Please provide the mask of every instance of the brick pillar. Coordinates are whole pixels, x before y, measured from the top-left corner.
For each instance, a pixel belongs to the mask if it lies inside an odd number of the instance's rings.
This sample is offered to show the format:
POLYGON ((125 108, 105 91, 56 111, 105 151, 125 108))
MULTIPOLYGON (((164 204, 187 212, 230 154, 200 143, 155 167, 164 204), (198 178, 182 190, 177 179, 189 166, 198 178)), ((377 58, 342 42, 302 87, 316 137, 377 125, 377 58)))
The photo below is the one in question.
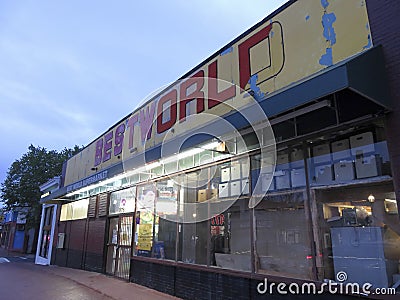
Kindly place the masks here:
POLYGON ((400 25, 399 19, 400 13, 400 1, 396 0, 366 0, 373 45, 375 46, 381 44, 383 48, 387 76, 391 99, 393 103, 393 112, 389 113, 386 119, 388 145, 392 168, 395 189, 398 206, 400 210, 400 37, 399 39, 400 25))

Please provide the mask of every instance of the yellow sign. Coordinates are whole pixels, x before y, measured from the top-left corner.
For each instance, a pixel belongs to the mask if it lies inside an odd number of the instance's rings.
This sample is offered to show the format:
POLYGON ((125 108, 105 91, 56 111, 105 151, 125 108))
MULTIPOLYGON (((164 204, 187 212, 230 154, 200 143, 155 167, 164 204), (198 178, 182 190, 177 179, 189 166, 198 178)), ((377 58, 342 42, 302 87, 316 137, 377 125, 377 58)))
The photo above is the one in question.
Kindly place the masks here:
MULTIPOLYGON (((172 139, 183 132, 187 132, 186 119, 190 114, 197 115, 205 112, 209 115, 223 116, 231 110, 230 106, 219 105, 223 102, 236 103, 235 107, 241 107, 250 102, 243 95, 242 89, 252 93, 257 100, 264 99, 284 88, 301 81, 318 72, 372 47, 372 42, 365 0, 310 0, 308 1, 297 1, 271 18, 264 20, 217 53, 198 68, 190 73, 185 80, 178 82, 154 97, 144 105, 69 160, 67 164, 65 184, 69 185, 83 178, 87 177, 120 161, 122 157, 126 159, 143 152, 147 148, 155 146, 172 139), (221 84, 215 80, 220 79, 238 86, 237 87, 221 84), (174 134, 166 134, 174 126, 174 134)), ((200 127, 206 121, 201 118, 193 124, 200 127)))
POLYGON ((152 226, 154 225, 150 224, 140 224, 139 227, 139 236, 151 236, 152 234, 152 226))
POLYGON ((137 249, 142 250, 146 250, 150 251, 151 249, 152 243, 152 239, 153 225, 151 224, 139 224, 138 227, 139 227, 138 234, 138 238, 137 249))

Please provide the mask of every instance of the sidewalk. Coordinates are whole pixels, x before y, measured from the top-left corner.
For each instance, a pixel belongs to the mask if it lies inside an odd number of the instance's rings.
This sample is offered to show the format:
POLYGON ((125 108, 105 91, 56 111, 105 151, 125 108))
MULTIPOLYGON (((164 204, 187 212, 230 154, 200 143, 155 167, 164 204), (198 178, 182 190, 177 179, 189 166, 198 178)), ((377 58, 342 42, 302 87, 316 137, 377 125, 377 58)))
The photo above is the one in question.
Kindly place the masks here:
POLYGON ((21 260, 21 262, 10 261, 14 264, 23 264, 31 269, 34 269, 41 272, 45 272, 53 276, 58 276, 72 281, 77 284, 81 285, 97 292, 112 299, 119 300, 131 299, 140 300, 148 300, 181 299, 157 291, 152 289, 109 276, 103 274, 81 270, 56 266, 50 266, 34 265, 34 255, 8 251, 3 248, 0 248, 0 257, 10 258, 17 257, 25 257, 29 260, 21 260))
POLYGON ((128 282, 98 273, 80 270, 55 266, 38 266, 44 271, 54 275, 63 277, 85 286, 100 293, 113 299, 120 300, 130 299, 141 300, 152 300, 175 299, 180 299, 143 286, 128 282))

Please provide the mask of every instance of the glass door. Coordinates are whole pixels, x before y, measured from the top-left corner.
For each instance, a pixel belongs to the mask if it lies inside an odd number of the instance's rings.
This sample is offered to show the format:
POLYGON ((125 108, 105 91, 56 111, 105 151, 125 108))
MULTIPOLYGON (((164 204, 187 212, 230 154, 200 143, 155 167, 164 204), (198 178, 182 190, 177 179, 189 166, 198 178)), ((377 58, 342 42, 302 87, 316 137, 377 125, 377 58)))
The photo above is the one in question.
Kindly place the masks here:
POLYGON ((56 212, 56 205, 44 205, 42 209, 42 215, 40 228, 36 255, 35 262, 37 264, 48 265, 50 264, 52 248, 54 232, 55 220, 54 216, 56 212))
POLYGON ((130 265, 130 260, 132 244, 132 237, 133 215, 125 215, 109 219, 109 230, 107 248, 107 254, 106 273, 113 275, 117 277, 125 279, 129 279, 130 265))
POLYGON ((52 211, 52 207, 49 207, 45 209, 45 215, 44 222, 42 230, 42 237, 40 247, 40 251, 39 255, 44 258, 48 258, 49 242, 50 241, 51 229, 52 211))

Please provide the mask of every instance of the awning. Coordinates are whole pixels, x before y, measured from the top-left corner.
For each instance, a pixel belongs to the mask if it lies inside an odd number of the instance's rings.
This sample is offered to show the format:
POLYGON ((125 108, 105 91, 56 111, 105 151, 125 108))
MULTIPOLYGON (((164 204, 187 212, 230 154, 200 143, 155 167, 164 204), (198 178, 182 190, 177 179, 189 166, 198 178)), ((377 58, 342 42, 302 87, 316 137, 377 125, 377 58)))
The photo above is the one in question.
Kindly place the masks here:
POLYGON ((337 65, 327 68, 320 72, 291 86, 283 91, 264 99, 259 102, 268 117, 272 117, 326 96, 345 89, 349 89, 355 92, 388 110, 391 110, 391 103, 388 91, 387 79, 382 47, 377 46, 357 56, 351 58, 337 65))
POLYGON ((68 193, 90 185, 91 184, 95 184, 95 182, 89 178, 96 177, 100 178, 100 176, 95 176, 97 175, 106 172, 106 175, 101 177, 101 180, 105 180, 113 177, 124 172, 122 161, 119 163, 112 166, 107 169, 102 170, 75 183, 72 185, 65 186, 58 189, 58 190, 54 191, 49 195, 43 198, 41 198, 40 202, 41 204, 45 203, 52 204, 58 204, 71 201, 70 199, 66 198, 66 196, 68 193), (80 188, 70 188, 75 184, 80 188))

